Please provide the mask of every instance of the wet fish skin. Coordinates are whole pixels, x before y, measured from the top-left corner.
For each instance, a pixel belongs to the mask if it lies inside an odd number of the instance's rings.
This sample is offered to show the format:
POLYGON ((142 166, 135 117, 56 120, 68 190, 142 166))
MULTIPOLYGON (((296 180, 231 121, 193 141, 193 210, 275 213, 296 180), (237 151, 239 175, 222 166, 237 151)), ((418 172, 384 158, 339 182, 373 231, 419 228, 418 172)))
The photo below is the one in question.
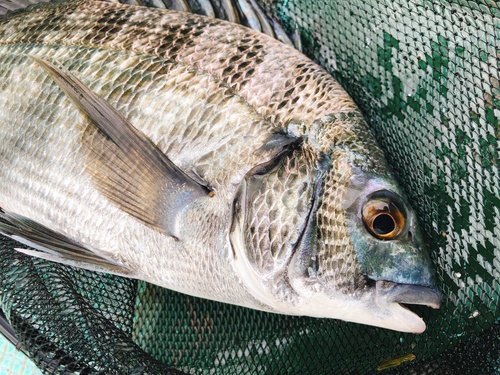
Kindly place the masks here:
POLYGON ((0 19, 0 119, 0 179, 0 207, 41 224, 128 270, 133 276, 189 294, 268 311, 336 318, 413 332, 424 330, 419 318, 400 307, 388 291, 383 297, 391 303, 376 305, 377 293, 389 290, 373 286, 369 277, 389 277, 383 280, 417 285, 411 295, 429 297, 424 291, 433 285, 433 270, 419 234, 396 241, 379 241, 367 232, 359 218, 359 209, 373 192, 386 189, 397 195, 410 223, 415 223, 415 215, 404 198, 357 107, 334 79, 302 54, 260 33, 228 23, 187 14, 97 2, 78 2, 71 4, 52 4, 0 19), (209 186, 216 196, 203 197, 188 205, 177 220, 175 238, 142 223, 103 196, 86 170, 87 153, 81 139, 89 122, 48 74, 27 55, 61 64, 104 100, 113 106, 190 177, 209 186), (302 140, 301 146, 276 155, 273 143, 279 133, 302 140), (387 258, 374 256, 380 250, 387 258))

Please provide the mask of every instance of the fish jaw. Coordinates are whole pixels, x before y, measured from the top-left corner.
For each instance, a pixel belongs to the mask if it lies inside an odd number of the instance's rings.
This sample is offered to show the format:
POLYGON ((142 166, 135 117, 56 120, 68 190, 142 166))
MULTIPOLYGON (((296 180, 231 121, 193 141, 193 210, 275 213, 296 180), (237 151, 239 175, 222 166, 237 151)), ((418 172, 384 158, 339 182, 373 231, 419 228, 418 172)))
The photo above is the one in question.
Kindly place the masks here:
POLYGON ((403 303, 421 305, 426 305, 435 309, 439 309, 441 302, 441 294, 437 289, 433 288, 414 285, 400 284, 383 281, 376 281, 376 299, 377 303, 382 309, 386 309, 393 317, 388 328, 404 332, 417 333, 421 333, 425 331, 426 327, 425 322, 416 314, 401 304, 403 303))
MULTIPOLYGON (((397 302, 387 302, 386 295, 381 297, 380 288, 372 287, 366 290, 348 295, 337 293, 331 293, 320 283, 296 277, 292 283, 293 288, 302 298, 298 299, 299 303, 294 306, 296 313, 320 318, 331 318, 403 332, 416 334, 423 333, 426 328, 426 323, 415 313, 397 302)), ((419 304, 434 304, 433 308, 439 308, 439 303, 435 304, 439 292, 430 288, 421 287, 429 290, 427 294, 433 297, 428 301, 421 300, 419 304)))
POLYGON ((402 305, 402 303, 426 305, 435 308, 440 308, 441 294, 434 288, 415 285, 400 284, 386 281, 369 282, 365 284, 364 288, 356 290, 350 293, 339 293, 318 279, 310 267, 306 269, 299 254, 301 249, 297 250, 288 267, 288 279, 292 288, 297 295, 297 302, 294 306, 295 314, 306 315, 321 318, 331 318, 389 329, 397 331, 412 333, 423 333, 427 326, 421 317, 402 305))
POLYGON ((441 294, 437 289, 415 285, 401 284, 385 281, 377 281, 376 286, 378 299, 385 304, 396 303, 400 304, 404 303, 409 304, 426 305, 435 309, 439 308, 441 304, 441 294))
MULTIPOLYGON (((418 334, 425 331, 426 325, 422 318, 397 302, 387 303, 385 299, 380 297, 376 287, 349 295, 331 292, 320 282, 316 280, 296 277, 291 279, 292 293, 296 295, 292 302, 287 303, 278 299, 268 290, 266 281, 259 278, 258 274, 245 262, 244 258, 240 258, 240 262, 236 262, 236 267, 240 272, 240 277, 249 292, 257 299, 267 305, 272 312, 291 315, 300 315, 321 318, 339 319, 345 321, 378 327, 402 332, 418 334)), ((425 300, 419 304, 428 304, 425 300)), ((430 290, 429 294, 434 293, 430 290)))
POLYGON ((397 303, 391 303, 387 305, 383 304, 378 305, 379 310, 369 318, 372 319, 372 325, 384 328, 402 332, 418 334, 423 333, 426 329, 426 324, 422 318, 410 310, 397 303))

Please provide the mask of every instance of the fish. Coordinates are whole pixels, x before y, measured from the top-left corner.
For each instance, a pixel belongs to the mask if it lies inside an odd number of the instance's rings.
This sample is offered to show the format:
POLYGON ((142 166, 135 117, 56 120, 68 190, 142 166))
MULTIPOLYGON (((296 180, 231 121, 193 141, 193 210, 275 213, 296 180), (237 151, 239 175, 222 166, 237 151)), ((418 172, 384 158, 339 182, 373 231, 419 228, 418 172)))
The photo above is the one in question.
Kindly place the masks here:
POLYGON ((407 361, 412 361, 416 359, 416 356, 413 354, 403 354, 398 356, 392 357, 382 362, 379 366, 377 370, 379 371, 399 366, 400 365, 404 362, 407 361))
POLYGON ((43 4, 0 16, 0 233, 23 244, 16 251, 47 260, 142 280, 190 295, 273 313, 336 319, 418 334, 426 329, 425 321, 403 305, 416 304, 439 308, 441 297, 435 282, 435 273, 416 215, 392 173, 360 110, 336 80, 302 53, 256 30, 200 15, 107 2, 85 0, 43 4))

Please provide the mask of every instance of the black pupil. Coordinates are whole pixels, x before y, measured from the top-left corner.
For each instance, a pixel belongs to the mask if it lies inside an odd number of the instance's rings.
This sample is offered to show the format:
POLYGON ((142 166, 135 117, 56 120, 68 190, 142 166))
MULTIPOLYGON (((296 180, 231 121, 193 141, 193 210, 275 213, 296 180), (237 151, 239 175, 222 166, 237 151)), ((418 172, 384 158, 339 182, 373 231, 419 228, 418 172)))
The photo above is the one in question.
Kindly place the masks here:
POLYGON ((374 232, 380 235, 385 235, 392 232, 395 228, 395 223, 393 219, 390 215, 386 214, 381 214, 375 218, 373 222, 373 228, 374 232))

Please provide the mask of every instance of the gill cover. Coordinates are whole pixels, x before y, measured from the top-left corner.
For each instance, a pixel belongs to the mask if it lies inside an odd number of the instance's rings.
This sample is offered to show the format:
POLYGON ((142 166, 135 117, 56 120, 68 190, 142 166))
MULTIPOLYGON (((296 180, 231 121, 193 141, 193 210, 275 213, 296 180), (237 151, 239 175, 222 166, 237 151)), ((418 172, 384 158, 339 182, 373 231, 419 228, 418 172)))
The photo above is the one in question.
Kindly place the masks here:
POLYGON ((295 245, 299 240, 311 208, 313 192, 312 178, 315 174, 311 168, 305 168, 304 151, 298 148, 299 139, 276 134, 268 138, 254 154, 264 156, 259 164, 255 166, 243 177, 233 202, 232 217, 229 238, 233 251, 234 259, 233 266, 250 293, 256 298, 278 312, 292 313, 290 304, 297 296, 286 280, 288 264, 293 254, 295 245))

